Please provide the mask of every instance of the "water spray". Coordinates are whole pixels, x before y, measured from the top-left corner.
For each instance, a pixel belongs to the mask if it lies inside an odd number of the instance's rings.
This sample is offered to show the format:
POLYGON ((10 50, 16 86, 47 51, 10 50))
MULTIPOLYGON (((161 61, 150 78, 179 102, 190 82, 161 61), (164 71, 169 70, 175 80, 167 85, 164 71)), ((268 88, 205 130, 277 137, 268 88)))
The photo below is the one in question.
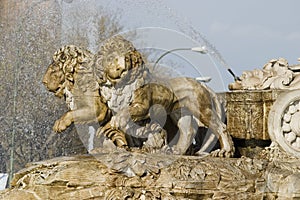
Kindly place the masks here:
POLYGON ((205 46, 200 47, 186 48, 178 48, 167 51, 160 56, 155 63, 153 67, 153 71, 154 71, 157 65, 162 58, 168 54, 175 51, 188 50, 201 53, 202 54, 206 54, 207 52, 207 50, 205 46))
MULTIPOLYGON (((200 46, 200 47, 184 48, 178 48, 167 51, 160 56, 155 63, 153 67, 153 71, 154 71, 157 65, 162 58, 168 54, 173 52, 175 51, 188 50, 201 53, 202 54, 207 54, 208 52, 206 46, 200 46)), ((235 81, 241 81, 241 80, 238 76, 237 77, 234 73, 229 67, 226 67, 227 71, 232 75, 235 81)), ((208 81, 203 81, 206 82, 208 81)))

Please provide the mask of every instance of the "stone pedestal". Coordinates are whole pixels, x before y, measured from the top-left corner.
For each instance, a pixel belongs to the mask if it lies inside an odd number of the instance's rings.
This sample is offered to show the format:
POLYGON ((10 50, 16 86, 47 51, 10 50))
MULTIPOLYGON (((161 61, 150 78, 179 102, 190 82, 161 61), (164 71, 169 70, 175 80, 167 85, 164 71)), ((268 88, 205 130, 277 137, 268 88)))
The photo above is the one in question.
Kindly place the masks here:
POLYGON ((118 151, 100 153, 96 155, 87 155, 72 157, 62 157, 30 164, 24 169, 15 174, 10 189, 0 192, 0 199, 54 199, 58 200, 87 199, 175 199, 245 199, 294 199, 300 197, 300 187, 299 183, 300 172, 298 167, 300 163, 299 159, 279 156, 269 149, 261 158, 254 159, 246 158, 223 158, 179 156, 156 154, 147 154, 134 152, 118 151))

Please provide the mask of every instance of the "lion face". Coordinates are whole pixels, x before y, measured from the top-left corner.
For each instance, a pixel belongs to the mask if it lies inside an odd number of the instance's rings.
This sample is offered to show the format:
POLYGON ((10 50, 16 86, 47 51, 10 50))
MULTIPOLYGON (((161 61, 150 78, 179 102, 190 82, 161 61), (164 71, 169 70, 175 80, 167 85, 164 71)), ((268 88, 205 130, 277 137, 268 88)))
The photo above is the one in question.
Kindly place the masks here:
POLYGON ((110 54, 105 58, 104 58, 102 63, 104 68, 104 75, 106 79, 110 81, 113 85, 120 84, 119 86, 130 83, 136 79, 137 78, 138 78, 140 72, 145 71, 144 64, 141 54, 138 51, 134 50, 129 52, 119 55, 121 54, 115 52, 110 54))
POLYGON ((106 67, 105 73, 106 77, 111 83, 116 84, 120 82, 128 73, 129 69, 129 67, 130 66, 126 65, 126 61, 124 56, 115 55, 111 54, 106 60, 106 67))
POLYGON ((53 92, 56 96, 61 97, 63 96, 63 94, 60 89, 62 88, 65 78, 65 76, 62 70, 59 66, 54 63, 53 63, 51 64, 50 64, 43 78, 43 83, 49 91, 53 92))

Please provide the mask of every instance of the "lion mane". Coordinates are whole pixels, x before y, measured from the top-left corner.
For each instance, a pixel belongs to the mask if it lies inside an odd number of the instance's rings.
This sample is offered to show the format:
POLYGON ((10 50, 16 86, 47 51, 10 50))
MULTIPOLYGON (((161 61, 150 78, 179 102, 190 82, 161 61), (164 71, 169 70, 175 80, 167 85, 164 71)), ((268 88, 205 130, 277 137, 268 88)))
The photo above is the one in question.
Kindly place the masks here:
POLYGON ((146 75, 147 71, 144 61, 140 52, 138 52, 132 43, 121 36, 117 35, 105 41, 105 42, 100 48, 98 52, 95 56, 95 74, 97 75, 99 83, 109 83, 106 72, 110 70, 109 66, 113 61, 114 58, 118 56, 124 56, 125 60, 126 70, 131 72, 127 77, 123 77, 119 85, 131 84, 133 82, 137 79, 139 79, 146 75))
POLYGON ((101 89, 101 93, 108 102, 109 108, 113 110, 115 113, 119 111, 130 103, 133 97, 133 91, 145 84, 148 79, 150 75, 149 71, 144 62, 142 55, 134 46, 131 42, 125 39, 121 36, 117 35, 105 41, 95 56, 95 72, 97 79, 101 89), (118 57, 125 62, 125 69, 121 75, 117 79, 109 78, 108 75, 109 71, 113 70, 112 68, 112 64, 117 57, 118 57))
POLYGON ((88 90, 91 91, 95 91, 99 89, 99 87, 94 77, 93 70, 93 61, 94 55, 89 51, 83 48, 78 47, 73 45, 64 46, 54 53, 53 58, 54 63, 59 66, 59 69, 63 71, 65 77, 65 81, 62 88, 60 88, 60 93, 67 89, 69 91, 73 90, 75 86, 76 92, 80 92, 84 93, 88 90))

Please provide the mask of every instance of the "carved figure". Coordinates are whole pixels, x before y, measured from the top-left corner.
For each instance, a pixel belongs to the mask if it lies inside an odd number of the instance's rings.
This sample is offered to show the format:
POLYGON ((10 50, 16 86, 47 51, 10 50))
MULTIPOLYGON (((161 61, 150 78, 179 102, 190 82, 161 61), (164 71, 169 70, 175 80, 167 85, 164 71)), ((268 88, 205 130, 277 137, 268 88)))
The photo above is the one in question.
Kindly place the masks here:
MULTIPOLYGON (((61 118, 56 121, 53 127, 54 132, 62 132, 73 123, 83 123, 98 122, 103 123, 110 119, 110 115, 108 107, 99 92, 99 85, 94 74, 93 61, 94 63, 94 56, 88 50, 71 45, 68 45, 63 47, 54 53, 52 62, 49 66, 43 78, 43 82, 47 89, 59 97, 65 97, 66 102, 70 110, 64 114, 61 118)), ((122 138, 121 134, 113 134, 109 136, 118 146, 127 145, 125 138, 122 138)))
POLYGON ((145 84, 149 78, 150 74, 145 66, 143 61, 142 56, 135 48, 132 43, 120 36, 115 36, 106 41, 105 45, 102 45, 99 51, 95 56, 95 72, 97 76, 101 89, 101 95, 107 100, 107 104, 114 114, 121 110, 122 108, 126 107, 132 101, 132 97, 133 91, 145 84))
POLYGON ((300 89, 300 78, 298 70, 299 70, 299 66, 289 66, 287 60, 283 58, 275 59, 270 60, 267 64, 265 64, 262 70, 257 69, 250 71, 244 71, 240 79, 235 82, 230 84, 229 87, 230 90, 254 90, 261 89, 259 90, 272 89, 300 89))
MULTIPOLYGON (((160 84, 147 83, 151 81, 150 76, 145 66, 141 55, 137 52, 132 44, 123 38, 119 36, 110 40, 102 46, 96 58, 96 70, 103 78, 98 82, 102 82, 101 87, 101 93, 106 99, 115 116, 113 118, 110 125, 121 128, 126 133, 131 127, 126 127, 129 118, 128 113, 133 119, 133 121, 139 121, 149 118, 149 109, 156 104, 160 104, 165 108, 167 113, 171 113, 171 117, 179 129, 180 135, 178 143, 174 146, 173 151, 178 154, 184 154, 190 145, 197 131, 198 127, 209 127, 219 136, 222 149, 215 152, 213 155, 229 157, 233 155, 234 149, 232 141, 229 135, 225 130, 225 126, 216 112, 213 107, 211 95, 207 89, 195 80, 184 78, 179 78, 170 80, 170 89, 160 84)), ((100 133, 106 130, 104 128, 100 133)))
MULTIPOLYGON (((113 115, 126 108, 132 100, 134 91, 146 83, 146 79, 150 76, 148 71, 143 62, 142 56, 135 48, 132 43, 120 36, 115 36, 106 41, 100 48, 98 52, 95 56, 95 73, 97 76, 97 80, 101 89, 101 94, 107 102, 107 104, 113 115)), ((144 141, 142 138, 136 139, 128 134, 127 135, 127 141, 129 146, 142 146, 144 141)), ((144 127, 140 127, 134 132, 145 132, 145 126, 144 127)), ((98 130, 97 135, 103 134, 105 132, 98 130)), ((110 134, 108 131, 104 135, 110 134)), ((152 132, 151 127, 148 131, 152 132)))

